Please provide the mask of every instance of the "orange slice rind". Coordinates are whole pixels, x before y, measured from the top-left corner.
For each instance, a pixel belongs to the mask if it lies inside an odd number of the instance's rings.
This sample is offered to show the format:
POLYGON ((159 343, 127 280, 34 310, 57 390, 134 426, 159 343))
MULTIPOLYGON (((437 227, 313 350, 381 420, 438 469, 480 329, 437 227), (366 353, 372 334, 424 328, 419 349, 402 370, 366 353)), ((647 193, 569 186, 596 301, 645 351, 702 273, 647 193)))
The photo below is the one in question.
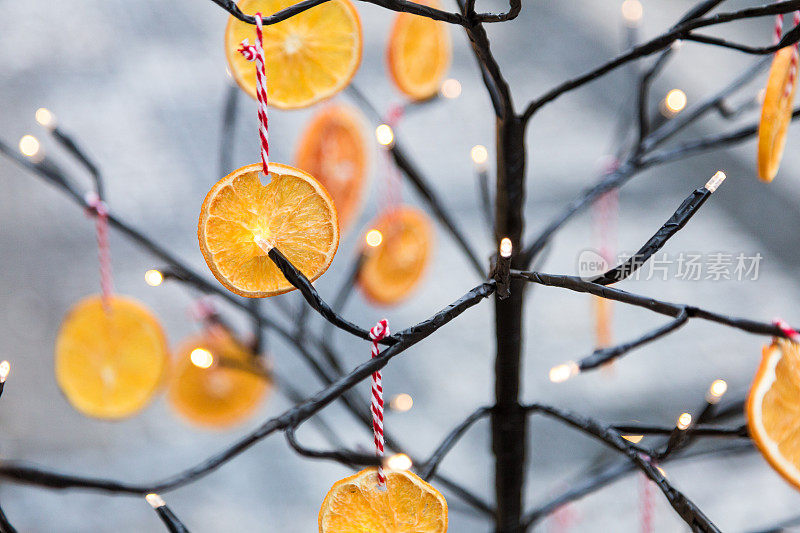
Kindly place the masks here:
POLYGON ((319 533, 393 533, 410 532, 445 533, 448 526, 448 508, 445 498, 436 489, 410 471, 386 471, 387 481, 386 491, 377 486, 376 468, 369 468, 335 483, 325 497, 318 516, 319 533))
MULTIPOLYGON (((436 95, 440 89, 442 81, 449 68, 452 54, 449 33, 445 23, 409 13, 401 13, 396 16, 390 35, 387 53, 387 63, 391 77, 398 89, 411 99, 417 101, 426 100, 436 95)), ((440 7, 437 0, 416 2, 431 7, 440 7)))
POLYGON ((103 306, 101 296, 95 295, 81 300, 67 313, 57 335, 55 350, 55 374, 59 386, 72 406, 86 416, 104 419, 122 419, 136 414, 150 402, 161 384, 168 358, 166 338, 158 321, 143 305, 128 297, 111 296, 108 312, 103 306))
POLYGON ((294 165, 314 176, 323 185, 333 198, 339 217, 340 225, 343 231, 359 213, 367 173, 368 155, 363 132, 363 122, 355 110, 343 105, 333 105, 320 110, 310 121, 300 139, 294 165))
MULTIPOLYGON (((349 84, 360 64, 362 51, 362 31, 358 13, 350 0, 330 0, 278 23, 264 27, 263 36, 268 103, 278 108, 291 109, 307 107, 334 95, 349 84)), ((241 41, 246 38, 252 43, 255 38, 255 27, 230 16, 225 33, 225 52, 231 74, 241 88, 256 100, 255 64, 246 60, 238 51, 241 41)), ((242 0, 237 4, 241 11, 251 15, 259 11, 265 17, 295 4, 297 0, 242 0)))
POLYGON ((759 179, 766 182, 771 182, 777 174, 784 150, 788 128, 792 117, 792 108, 797 86, 797 75, 791 80, 792 58, 797 53, 794 46, 783 48, 776 53, 770 69, 767 86, 765 91, 758 131, 758 141, 757 168, 759 179))
POLYGON ((752 383, 746 406, 746 413, 749 432, 752 439, 771 466, 789 483, 800 490, 800 345, 786 340, 777 340, 771 344, 764 347, 760 366, 752 383))
POLYGON ((358 282, 366 298, 377 305, 393 305, 408 296, 421 280, 429 262, 433 243, 433 231, 427 215, 417 209, 409 207, 401 207, 384 214, 370 226, 370 231, 379 230, 381 237, 380 243, 374 247, 367 246, 366 251, 367 256, 359 273, 358 282))
POLYGON ((307 173, 286 165, 270 163, 269 182, 263 186, 260 176, 261 164, 255 164, 239 168, 215 184, 203 202, 198 227, 198 238, 201 250, 211 272, 227 288, 238 295, 253 298, 274 296, 294 289, 267 255, 269 247, 277 247, 311 282, 322 275, 330 265, 337 250, 339 239, 338 217, 332 199, 323 186, 307 173))

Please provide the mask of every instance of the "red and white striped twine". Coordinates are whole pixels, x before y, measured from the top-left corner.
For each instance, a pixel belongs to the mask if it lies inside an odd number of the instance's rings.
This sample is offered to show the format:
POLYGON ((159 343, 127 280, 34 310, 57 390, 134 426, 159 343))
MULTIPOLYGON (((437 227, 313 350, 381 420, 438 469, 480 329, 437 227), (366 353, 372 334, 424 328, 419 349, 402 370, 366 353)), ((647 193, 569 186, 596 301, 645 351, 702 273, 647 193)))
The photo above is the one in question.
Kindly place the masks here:
POLYGON ((786 336, 790 338, 793 342, 800 343, 800 333, 793 329, 788 323, 783 320, 779 318, 774 318, 773 322, 786 336))
MULTIPOLYGON (((798 54, 800 54, 800 43, 794 43, 794 52, 792 56, 790 68, 789 77, 785 91, 787 95, 791 93, 797 73, 798 67, 798 54)), ((777 14, 775 19, 774 36, 774 43, 778 44, 782 38, 783 24, 783 14, 777 14)), ((793 23, 795 27, 800 25, 800 10, 793 12, 793 23)))
POLYGON ((85 194, 85 202, 88 207, 87 212, 95 217, 98 248, 98 254, 100 266, 101 288, 101 293, 103 305, 108 311, 110 308, 110 301, 113 290, 112 268, 108 235, 108 210, 106 205, 94 191, 85 194))
POLYGON ((247 61, 255 61, 256 73, 256 88, 258 104, 259 131, 263 172, 265 176, 269 174, 269 152, 267 107, 268 103, 265 64, 265 56, 263 46, 263 23, 261 13, 259 12, 254 14, 256 29, 256 40, 255 45, 250 45, 247 38, 240 43, 239 51, 247 61))
POLYGON ((653 533, 654 504, 653 499, 652 483, 648 477, 642 473, 639 477, 640 489, 640 529, 641 533, 653 533))
MULTIPOLYGON (((376 455, 382 459, 384 455, 384 433, 383 428, 384 410, 384 406, 381 371, 377 371, 372 373, 372 390, 371 407, 373 422, 374 441, 376 448, 376 455)), ((390 334, 388 322, 386 319, 381 319, 374 327, 370 329, 370 337, 372 340, 372 358, 378 357, 380 351, 378 342, 390 334)), ((385 489, 386 485, 386 478, 382 465, 379 465, 377 470, 378 484, 381 489, 385 489)))

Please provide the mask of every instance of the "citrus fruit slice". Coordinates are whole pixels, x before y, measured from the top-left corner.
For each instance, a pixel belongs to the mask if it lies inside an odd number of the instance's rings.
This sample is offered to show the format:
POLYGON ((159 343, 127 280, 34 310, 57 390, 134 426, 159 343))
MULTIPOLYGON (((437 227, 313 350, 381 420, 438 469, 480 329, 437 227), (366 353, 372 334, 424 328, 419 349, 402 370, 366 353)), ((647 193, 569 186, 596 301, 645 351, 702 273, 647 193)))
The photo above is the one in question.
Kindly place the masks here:
POLYGON ((448 508, 445 498, 436 489, 410 471, 386 471, 387 483, 386 491, 378 488, 376 468, 369 468, 336 482, 328 492, 322 504, 318 519, 319 533, 405 533, 409 532, 442 533, 448 530, 448 508))
POLYGON ((198 228, 198 237, 201 250, 212 273, 223 285, 236 294, 248 297, 266 297, 284 293, 294 289, 256 241, 266 247, 276 247, 312 282, 325 272, 330 265, 338 247, 339 233, 336 209, 329 194, 315 179, 305 172, 286 165, 270 163, 269 183, 261 185, 261 163, 239 168, 213 186, 202 205, 198 228))
POLYGON ((792 58, 796 51, 792 45, 781 49, 775 54, 769 74, 758 131, 758 149, 757 162, 758 176, 762 181, 771 182, 777 173, 784 150, 788 127, 791 121, 792 107, 797 86, 797 76, 790 82, 790 75, 792 58))
POLYGON ((385 305, 395 304, 408 295, 421 279, 430 258, 433 239, 432 227, 426 215, 417 209, 406 207, 401 207, 385 214, 372 224, 369 231, 376 230, 381 234, 380 244, 367 249, 367 255, 359 275, 359 284, 366 297, 374 303, 385 305))
POLYGON ((200 335, 187 339, 178 350, 167 398, 173 409, 182 417, 194 425, 217 429, 227 428, 242 422, 256 411, 272 383, 266 375, 257 371, 251 350, 221 328, 213 326, 200 335), (201 351, 198 358, 196 351, 201 351))
POLYGON ((340 225, 343 231, 358 213, 360 207, 367 169, 367 151, 364 137, 362 133, 362 122, 358 114, 349 107, 337 105, 325 108, 315 115, 306 128, 299 142, 295 162, 296 166, 308 172, 320 181, 333 198, 339 217, 340 225))
POLYGON ((752 384, 746 406, 747 421, 750 435, 762 454, 778 473, 794 486, 800 489, 800 345, 784 340, 778 340, 763 348, 762 360, 752 384))
MULTIPOLYGON (((391 77, 399 90, 413 100, 426 100, 436 95, 449 68, 451 59, 451 45, 448 30, 445 23, 409 13, 400 13, 396 18, 390 34, 387 56, 387 61, 391 77)), ((416 2, 439 9, 439 2, 434 0, 416 2)))
MULTIPOLYGON (((278 108, 291 109, 306 107, 332 96, 348 85, 358 68, 362 53, 362 33, 359 15, 350 0, 331 0, 275 24, 264 27, 263 36, 268 103, 278 108)), ((256 100, 255 64, 246 60, 237 49, 244 38, 253 43, 255 39, 255 27, 230 16, 225 33, 225 52, 231 74, 243 90, 256 100)), ((296 0, 242 0, 237 4, 241 10, 250 15, 258 12, 267 16, 297 3, 296 0)))
POLYGON ((108 419, 119 419, 131 416, 145 407, 159 388, 168 358, 167 342, 159 322, 143 305, 130 298, 118 296, 111 297, 108 312, 104 307, 100 295, 94 295, 81 300, 67 314, 57 335, 55 350, 55 373, 58 384, 72 406, 86 416, 108 419))

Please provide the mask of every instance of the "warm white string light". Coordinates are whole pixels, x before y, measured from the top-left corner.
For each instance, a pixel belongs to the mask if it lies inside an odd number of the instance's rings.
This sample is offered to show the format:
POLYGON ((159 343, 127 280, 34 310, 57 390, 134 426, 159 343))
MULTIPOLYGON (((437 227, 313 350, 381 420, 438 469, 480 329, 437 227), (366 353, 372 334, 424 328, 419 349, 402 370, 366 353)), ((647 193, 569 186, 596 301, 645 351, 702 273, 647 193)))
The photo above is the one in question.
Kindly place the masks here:
POLYGON ((7 360, 3 360, 0 364, 0 383, 4 383, 10 373, 11 367, 10 363, 7 360))
POLYGON ((18 147, 21 153, 29 158, 36 159, 40 158, 42 152, 41 145, 38 139, 32 135, 26 134, 20 139, 18 147))
POLYGON ((378 246, 382 243, 383 239, 382 233, 376 229, 371 229, 366 233, 365 240, 367 245, 374 248, 378 246))
POLYGON ((145 496, 145 498, 148 504, 154 509, 160 508, 166 505, 165 501, 158 494, 154 493, 150 493, 145 496))
POLYGON ((552 383, 561 383, 576 375, 581 371, 577 363, 573 361, 568 362, 552 367, 549 372, 549 378, 552 383))
POLYGON ((206 349, 202 348, 195 348, 190 355, 190 359, 193 364, 198 367, 204 369, 210 368, 214 361, 214 358, 211 352, 206 349))
POLYGON ((668 117, 672 117, 682 111, 686 107, 687 101, 686 93, 680 89, 675 88, 669 91, 666 95, 662 103, 662 114, 668 117))
POLYGON ((713 194, 723 182, 726 178, 726 174, 720 170, 715 173, 709 180, 705 185, 705 188, 713 194))
POLYGON ((394 134, 392 128, 387 124, 382 124, 377 127, 375 132, 377 141, 380 145, 385 146, 391 146, 394 142, 394 134))
POLYGON ((643 439, 643 435, 622 435, 622 438, 634 444, 638 443, 643 439))
POLYGON ((509 258, 511 256, 513 248, 512 241, 507 237, 501 238, 499 249, 501 257, 505 258, 509 258))
POLYGON ((709 388, 708 392, 706 396, 707 402, 712 404, 716 404, 727 391, 728 386, 726 381, 721 379, 717 379, 712 382, 709 388))
POLYGON ((472 160, 477 166, 482 167, 487 163, 488 159, 488 151, 486 147, 482 145, 476 145, 471 148, 470 155, 472 160))
POLYGON ((403 453, 399 453, 391 456, 386 459, 385 463, 385 467, 390 470, 401 471, 405 470, 409 470, 412 466, 412 462, 409 456, 403 453))
POLYGON ((684 412, 679 416, 677 420, 676 427, 680 430, 685 430, 691 425, 692 421, 692 416, 689 412, 684 412))
POLYGON ((35 111, 35 118, 38 123, 49 130, 54 130, 57 124, 56 117, 51 111, 43 107, 40 108, 35 111))
POLYGON ((412 396, 406 393, 402 393, 397 395, 390 401, 389 405, 390 409, 400 412, 406 412, 410 410, 413 406, 413 400, 412 396))
POLYGON ((449 99, 453 99, 457 98, 461 95, 462 91, 462 85, 458 80, 450 78, 445 80, 442 84, 441 88, 441 92, 442 96, 449 99))
POLYGON ((153 287, 160 286, 164 278, 162 273, 158 270, 154 269, 149 269, 151 270, 147 270, 144 277, 147 284, 153 287))
POLYGON ((641 20, 643 13, 643 8, 639 0, 625 0, 621 6, 622 15, 626 23, 631 26, 637 25, 641 20))

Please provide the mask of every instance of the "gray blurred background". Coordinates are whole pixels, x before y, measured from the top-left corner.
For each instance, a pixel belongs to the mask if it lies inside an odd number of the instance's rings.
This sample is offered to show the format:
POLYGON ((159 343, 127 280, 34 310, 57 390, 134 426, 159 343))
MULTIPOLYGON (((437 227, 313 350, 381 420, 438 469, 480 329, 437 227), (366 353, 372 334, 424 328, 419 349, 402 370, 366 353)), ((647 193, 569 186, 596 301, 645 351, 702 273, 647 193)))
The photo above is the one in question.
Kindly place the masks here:
MULTIPOLYGON (((90 183, 34 123, 34 111, 42 105, 51 109, 105 170, 110 208, 203 272, 207 272, 196 242, 196 220, 202 198, 217 179, 222 107, 228 85, 221 39, 228 15, 209 1, 0 0, 0 138, 13 145, 26 132, 42 137, 47 153, 90 183)), ((275 392, 254 418, 235 430, 220 433, 197 430, 177 418, 161 397, 137 417, 116 424, 91 420, 70 409, 53 378, 53 341, 62 316, 75 301, 99 290, 93 223, 62 194, 9 161, 0 158, 0 294, 0 355, 14 365, 0 407, 0 458, 25 460, 67 472, 147 482, 191 466, 291 404, 275 392)), ((624 289, 763 320, 778 316, 799 324, 796 281, 800 153, 793 149, 800 137, 794 127, 778 178, 769 187, 755 182, 755 142, 655 169, 636 177, 620 194, 618 249, 633 251, 668 217, 684 197, 721 167, 730 179, 666 250, 673 258, 681 252, 762 254, 758 281, 626 280, 624 289)), ((594 346, 591 299, 561 289, 533 288, 526 316, 524 399, 557 404, 611 422, 673 423, 679 412, 697 407, 712 379, 725 378, 731 399, 745 394, 766 340, 697 320, 661 342, 634 352, 608 372, 595 372, 556 386, 546 379, 550 366, 588 354, 594 346)), ((199 482, 164 496, 193 532, 315 531, 318 507, 331 484, 348 473, 343 466, 300 459, 277 434, 199 482)), ((388 414, 386 427, 411 444, 413 455, 426 456, 452 426, 477 407, 492 401, 492 306, 487 301, 397 359, 383 372, 387 397, 404 391, 415 398, 411 412, 388 414)), ((624 40, 619 1, 526 2, 517 21, 488 27, 495 53, 510 80, 518 106, 563 80, 583 72, 619 51, 624 40)), ((563 97, 540 112, 530 124, 528 227, 531 235, 576 193, 596 179, 598 163, 612 142, 617 111, 631 90, 624 69, 563 97)), ((451 27, 455 50, 451 75, 464 84, 461 98, 434 103, 404 120, 398 134, 485 258, 493 247, 480 216, 469 148, 478 143, 492 147, 493 116, 463 32, 451 27)), ((796 514, 800 498, 756 453, 665 465, 667 475, 725 531, 743 531, 796 514)), ((163 528, 143 499, 76 491, 60 492, 2 483, 0 499, 12 522, 23 532, 159 531, 163 528)), ((366 327, 385 315, 396 331, 426 317, 479 282, 446 233, 438 230, 436 256, 424 283, 402 306, 375 309, 356 294, 345 314, 366 327)), ((578 433, 537 419, 531 423, 528 504, 543 502, 607 451, 578 433)), ((144 301, 161 318, 173 346, 198 329, 187 312, 197 295, 174 283, 151 289, 142 281, 145 270, 162 265, 114 232, 111 239, 116 290, 144 301)), ((690 105, 731 80, 755 58, 687 42, 653 89, 653 107, 674 86, 686 91, 690 105)), ((537 527, 542 531, 638 531, 640 479, 634 474, 571 506, 569 527, 547 520, 537 527)), ((358 2, 364 28, 364 61, 354 81, 382 110, 402 100, 385 75, 384 48, 393 13, 358 2)), ((489 499, 493 495, 488 423, 479 423, 442 464, 442 471, 489 499)), ((360 219, 344 239, 332 268, 316 285, 324 297, 332 299, 351 261, 359 234, 377 210, 381 165, 373 149, 371 192, 360 219)), ((578 252, 598 244, 588 213, 569 224, 554 242, 543 271, 574 274, 578 252)), ((291 163, 297 138, 311 111, 271 111, 270 122, 273 160, 291 163)), ((269 349, 276 368, 308 394, 322 387, 292 349, 269 337, 269 349)), ((258 158, 254 101, 242 98, 232 160, 235 167, 258 158)), ((663 32, 693 3, 685 0, 644 0, 643 37, 663 32)), ((616 305, 614 335, 619 343, 663 323, 663 317, 616 305)), ((338 405, 322 412, 350 445, 369 449, 371 437, 338 405)), ((764 44, 771 40, 772 19, 738 23, 715 32, 735 40, 764 44)), ((451 498, 451 531, 489 531, 489 523, 451 498)), ((654 489, 656 531, 685 531, 662 495, 654 489)), ((336 343, 351 368, 369 356, 369 344, 342 336, 336 343)), ((737 127, 713 115, 679 139, 737 127)), ((325 444, 309 423, 298 434, 311 447, 325 444)), ((240 312, 220 303, 224 315, 241 328, 248 326, 240 312)), ((503 9, 505 2, 480 0, 480 10, 503 9)), ((764 74, 741 94, 752 97, 764 82, 764 74)), ((291 325, 271 302, 266 312, 291 325)), ((723 10, 755 4, 730 0, 723 10)), ((296 309, 297 294, 279 297, 296 309)), ((405 200, 417 204, 413 191, 404 190, 405 200)), ((368 391, 361 386, 366 412, 368 391)), ((756 111, 741 120, 756 121, 756 111)))

